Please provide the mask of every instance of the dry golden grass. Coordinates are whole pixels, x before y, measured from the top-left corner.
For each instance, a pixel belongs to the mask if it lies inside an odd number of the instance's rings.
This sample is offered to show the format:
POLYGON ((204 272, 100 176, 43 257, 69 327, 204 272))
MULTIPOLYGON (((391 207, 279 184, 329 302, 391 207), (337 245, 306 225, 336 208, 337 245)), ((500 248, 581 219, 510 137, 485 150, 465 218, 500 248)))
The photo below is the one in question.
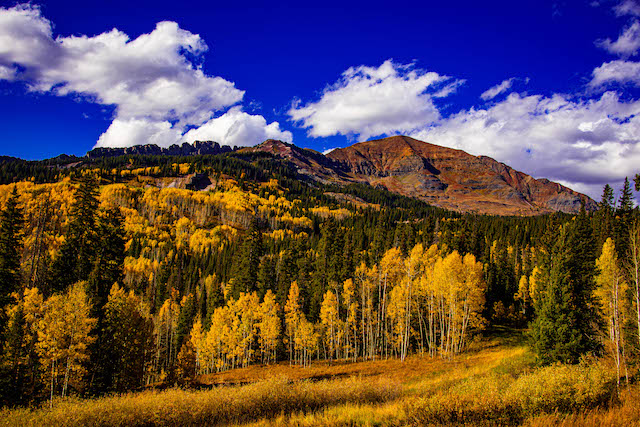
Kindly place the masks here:
POLYGON ((573 426, 596 427, 605 426, 618 427, 627 427, 640 426, 640 390, 637 386, 632 388, 623 390, 620 394, 620 404, 604 409, 597 409, 568 414, 552 414, 536 417, 529 420, 525 423, 526 426, 535 427, 544 427, 555 426, 568 427, 573 426))
POLYGON ((324 407, 333 406, 350 402, 357 404, 380 402, 397 398, 399 394, 399 385, 386 379, 367 379, 355 378, 313 382, 303 381, 291 383, 285 378, 267 380, 246 386, 235 387, 227 386, 205 391, 192 391, 176 389, 159 392, 146 392, 89 400, 68 399, 56 402, 52 411, 45 408, 34 410, 7 410, 0 412, 0 425, 15 426, 31 425, 46 426, 66 426, 87 425, 102 426, 125 425, 167 425, 176 426, 199 425, 216 425, 246 422, 264 417, 273 417, 283 414, 312 412, 324 407))
POLYGON ((618 400, 610 367, 595 361, 574 366, 556 365, 537 369, 531 354, 518 336, 505 334, 473 344, 469 351, 453 360, 413 356, 402 363, 397 360, 383 360, 354 363, 315 363, 309 368, 291 367, 285 363, 269 366, 254 366, 199 378, 200 384, 219 384, 210 390, 198 391, 176 389, 138 393, 85 401, 74 399, 56 402, 54 409, 6 410, 0 412, 0 425, 190 425, 317 426, 486 425, 503 425, 522 424, 532 426, 562 425, 615 426, 640 425, 640 392, 637 387, 623 392, 618 400))

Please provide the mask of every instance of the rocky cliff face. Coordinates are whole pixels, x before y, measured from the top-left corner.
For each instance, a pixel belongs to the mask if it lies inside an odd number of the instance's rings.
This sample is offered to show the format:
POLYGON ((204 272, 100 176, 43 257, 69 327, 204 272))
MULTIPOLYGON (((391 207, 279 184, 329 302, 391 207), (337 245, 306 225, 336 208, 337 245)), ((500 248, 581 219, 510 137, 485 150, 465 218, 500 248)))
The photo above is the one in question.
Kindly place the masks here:
POLYGON ((220 146, 217 142, 209 141, 196 141, 192 144, 186 142, 181 145, 174 144, 167 148, 163 148, 153 144, 141 145, 123 148, 96 148, 88 152, 86 156, 90 159, 105 157, 113 157, 123 155, 166 155, 179 156, 202 155, 207 154, 214 155, 233 151, 231 147, 227 146, 220 146))
POLYGON ((579 211, 582 201, 589 210, 596 209, 596 204, 592 199, 561 185, 545 179, 535 179, 504 164, 484 156, 476 157, 463 151, 438 146, 402 136, 388 138, 355 144, 349 147, 332 151, 327 157, 340 165, 350 179, 383 186, 389 190, 403 195, 420 198, 434 205, 458 211, 506 215, 532 215, 557 211, 572 213, 579 211))
POLYGON ((341 164, 333 160, 314 150, 303 148, 284 142, 270 139, 254 147, 242 149, 239 152, 266 152, 289 161, 296 167, 299 173, 309 176, 318 181, 326 183, 332 182, 337 183, 347 183, 351 180, 345 173, 341 164))

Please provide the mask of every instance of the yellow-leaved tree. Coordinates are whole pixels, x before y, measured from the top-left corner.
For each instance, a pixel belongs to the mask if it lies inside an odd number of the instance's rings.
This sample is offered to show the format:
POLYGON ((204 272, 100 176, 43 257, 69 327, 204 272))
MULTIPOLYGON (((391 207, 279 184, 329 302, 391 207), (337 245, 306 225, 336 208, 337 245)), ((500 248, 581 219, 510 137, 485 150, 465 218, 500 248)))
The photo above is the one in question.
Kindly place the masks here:
POLYGON ((276 301, 275 296, 271 290, 267 290, 260 307, 259 338, 262 359, 262 363, 275 363, 276 359, 276 350, 280 334, 281 326, 279 315, 280 307, 276 301))
POLYGON ((614 359, 617 369, 617 381, 619 386, 620 371, 623 367, 627 381, 629 381, 625 355, 625 348, 623 326, 625 321, 624 316, 624 296, 628 287, 624 279, 624 274, 617 257, 614 241, 609 237, 603 245, 602 254, 596 262, 599 272, 596 278, 596 286, 595 294, 599 302, 602 313, 607 322, 609 338, 614 359))
POLYGON ((78 282, 69 288, 65 294, 55 294, 44 303, 44 309, 42 317, 38 324, 38 342, 36 346, 47 379, 50 385, 51 404, 57 385, 62 382, 61 396, 67 396, 69 383, 77 389, 81 389, 83 376, 85 372, 84 364, 89 358, 89 345, 96 339, 90 335, 96 323, 96 319, 90 317, 91 306, 85 291, 85 282, 78 282))
POLYGON ((288 347, 290 365, 294 362, 296 354, 295 355, 296 337, 299 332, 301 320, 304 316, 301 310, 299 299, 300 295, 298 284, 296 281, 291 283, 287 301, 284 308, 285 314, 285 330, 286 336, 285 340, 288 347))
POLYGON ((358 326, 357 320, 358 302, 355 293, 355 285, 352 279, 346 279, 343 284, 343 302, 346 313, 345 326, 345 347, 344 349, 346 358, 352 357, 355 362, 358 352, 357 340, 358 326))
POLYGON ((338 301, 334 293, 329 289, 325 294, 321 305, 320 314, 321 323, 324 329, 325 344, 327 345, 329 359, 339 358, 338 352, 339 350, 339 336, 341 327, 340 323, 338 307, 338 301))

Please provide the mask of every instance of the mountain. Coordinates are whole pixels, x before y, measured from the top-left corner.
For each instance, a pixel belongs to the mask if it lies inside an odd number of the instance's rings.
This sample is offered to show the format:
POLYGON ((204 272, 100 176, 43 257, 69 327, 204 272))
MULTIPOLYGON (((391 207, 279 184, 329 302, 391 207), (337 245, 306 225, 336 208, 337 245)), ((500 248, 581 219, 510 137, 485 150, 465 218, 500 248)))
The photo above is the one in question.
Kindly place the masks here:
POLYGON ((349 170, 339 163, 314 150, 295 146, 295 145, 277 140, 269 139, 256 146, 242 149, 239 151, 247 153, 262 152, 268 153, 291 162, 296 168, 298 173, 305 175, 323 183, 328 183, 347 184, 354 180, 347 175, 349 170))
POLYGON ((358 143, 346 148, 335 149, 326 156, 348 171, 347 175, 354 180, 385 188, 396 193, 421 199, 433 205, 458 211, 506 215, 532 215, 557 211, 572 213, 578 212, 583 200, 588 210, 594 210, 598 207, 591 198, 546 179, 535 179, 489 157, 471 155, 461 150, 442 147, 404 136, 396 136, 387 138, 358 143))
POLYGON ((471 212, 502 215, 534 215, 559 211, 570 213, 578 212, 583 201, 587 210, 594 210, 598 207, 591 198, 546 179, 537 179, 486 156, 473 156, 461 150, 446 148, 404 136, 395 136, 387 138, 358 143, 346 148, 335 149, 325 156, 315 151, 301 148, 280 141, 268 140, 255 147, 241 150, 247 152, 267 152, 292 162, 301 173, 324 183, 348 184, 356 182, 384 188, 395 193, 420 199, 436 206, 461 212, 471 212))
POLYGON ((160 147, 154 144, 140 145, 122 148, 112 148, 104 147, 96 148, 88 152, 86 156, 90 159, 94 159, 108 157, 114 157, 122 155, 163 155, 180 156, 203 155, 208 154, 212 155, 226 153, 234 150, 228 146, 220 146, 217 142, 209 141, 196 141, 192 143, 184 143, 181 145, 174 144, 167 148, 160 147))

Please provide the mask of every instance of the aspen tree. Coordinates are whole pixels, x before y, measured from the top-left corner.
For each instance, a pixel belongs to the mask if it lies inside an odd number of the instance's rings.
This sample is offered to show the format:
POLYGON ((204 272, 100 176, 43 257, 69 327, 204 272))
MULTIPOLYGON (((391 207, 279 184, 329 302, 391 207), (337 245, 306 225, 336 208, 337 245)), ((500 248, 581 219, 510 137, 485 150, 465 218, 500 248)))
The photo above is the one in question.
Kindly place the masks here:
POLYGON ((624 367, 626 379, 628 383, 628 376, 625 357, 625 350, 623 333, 624 315, 624 296, 627 289, 627 285, 624 279, 622 270, 619 265, 614 243, 612 239, 608 238, 604 243, 601 256, 596 261, 596 265, 599 269, 599 273, 596 277, 596 288, 594 292, 600 303, 600 307, 608 325, 609 338, 611 342, 617 370, 617 382, 619 387, 619 380, 621 367, 624 367))
POLYGON ((260 331, 259 335, 260 341, 260 346, 262 354, 262 363, 275 363, 276 359, 276 351, 281 325, 280 319, 278 315, 280 308, 276 301, 275 296, 271 290, 267 290, 260 308, 260 322, 258 325, 260 331))
POLYGON ((200 318, 201 317, 197 317, 194 323, 190 333, 190 340, 195 352, 195 366, 196 372, 202 372, 202 363, 203 359, 202 354, 205 338, 206 337, 202 327, 202 322, 200 318))
POLYGON ((345 325, 345 354, 347 358, 351 354, 354 361, 356 360, 358 351, 357 340, 357 333, 358 329, 357 320, 358 303, 355 294, 355 286, 352 279, 346 279, 343 284, 343 302, 346 314, 345 325))
MULTIPOLYGON (((637 331, 638 344, 640 345, 640 223, 636 222, 630 230, 629 243, 629 254, 627 266, 627 270, 633 286, 632 292, 633 296, 632 298, 635 306, 635 312, 637 331)), ((636 187, 637 189, 640 182, 639 176, 636 176, 636 187)))
POLYGON ((378 328, 377 331, 377 340, 379 344, 381 355, 384 351, 385 357, 388 357, 388 338, 390 334, 389 327, 387 321, 387 300, 388 294, 395 284, 399 281, 402 274, 402 254, 398 248, 391 248, 385 253, 380 262, 378 288, 378 299, 379 303, 377 321, 378 328))
POLYGON ((338 314, 338 302, 334 293, 330 290, 325 293, 321 307, 320 318, 325 331, 325 342, 329 350, 328 354, 330 359, 338 358, 338 337, 340 326, 340 322, 338 314))
POLYGON ((84 372, 84 364, 89 358, 88 346, 93 342, 94 338, 90 334, 97 320, 89 317, 91 307, 84 290, 85 282, 79 282, 69 288, 66 294, 57 294, 49 298, 45 303, 43 316, 38 325, 38 342, 36 347, 50 382, 51 405, 56 383, 62 374, 62 387, 61 396, 66 396, 68 392, 68 386, 70 382, 80 386, 80 381, 84 372))
POLYGON ((286 337, 287 345, 288 343, 290 365, 294 362, 295 356, 294 352, 295 348, 296 337, 299 331, 300 320, 303 315, 300 307, 299 298, 299 288, 297 282, 292 282, 290 287, 287 301, 284 309, 285 313, 286 337))

